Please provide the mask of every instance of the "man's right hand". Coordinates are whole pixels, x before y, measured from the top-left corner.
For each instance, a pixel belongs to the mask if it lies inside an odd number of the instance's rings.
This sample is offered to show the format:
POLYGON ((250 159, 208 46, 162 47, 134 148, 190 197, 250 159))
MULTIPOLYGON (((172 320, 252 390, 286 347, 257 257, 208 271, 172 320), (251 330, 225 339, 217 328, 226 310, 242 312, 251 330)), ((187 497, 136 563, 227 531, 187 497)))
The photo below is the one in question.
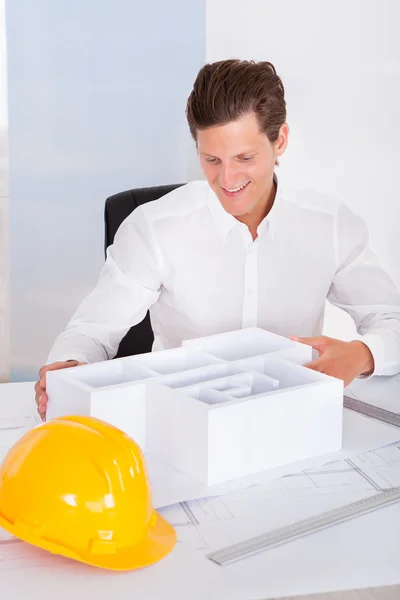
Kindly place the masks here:
POLYGON ((36 392, 35 400, 38 408, 37 409, 39 414, 43 421, 45 420, 47 407, 48 397, 46 391, 46 372, 51 371, 73 367, 86 364, 75 360, 70 360, 65 362, 57 362, 43 366, 39 372, 40 377, 39 381, 35 384, 35 394, 36 392))

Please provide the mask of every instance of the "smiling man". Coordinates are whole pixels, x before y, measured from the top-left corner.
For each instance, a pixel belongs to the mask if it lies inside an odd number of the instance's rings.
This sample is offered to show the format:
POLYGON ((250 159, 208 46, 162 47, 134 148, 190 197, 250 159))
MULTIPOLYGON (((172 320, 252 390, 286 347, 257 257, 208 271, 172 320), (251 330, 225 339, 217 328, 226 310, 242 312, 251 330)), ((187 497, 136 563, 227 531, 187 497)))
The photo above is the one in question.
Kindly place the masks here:
POLYGON ((108 253, 96 287, 83 301, 65 330, 56 340, 36 385, 36 400, 41 417, 45 418, 47 399, 45 388, 46 371, 114 358, 121 340, 130 328, 142 320, 149 308, 155 340, 153 350, 180 346, 183 340, 246 327, 257 326, 313 346, 319 355, 308 367, 342 379, 346 385, 357 377, 394 374, 400 372, 400 297, 392 281, 380 267, 368 246, 368 232, 362 219, 337 200, 311 190, 290 193, 276 175, 276 167, 288 144, 284 87, 271 62, 228 60, 203 66, 198 75, 187 103, 188 124, 196 145, 205 179, 181 187, 157 201, 140 206, 122 224, 108 253), (357 326, 358 339, 347 342, 321 336, 326 299, 350 314, 357 326))

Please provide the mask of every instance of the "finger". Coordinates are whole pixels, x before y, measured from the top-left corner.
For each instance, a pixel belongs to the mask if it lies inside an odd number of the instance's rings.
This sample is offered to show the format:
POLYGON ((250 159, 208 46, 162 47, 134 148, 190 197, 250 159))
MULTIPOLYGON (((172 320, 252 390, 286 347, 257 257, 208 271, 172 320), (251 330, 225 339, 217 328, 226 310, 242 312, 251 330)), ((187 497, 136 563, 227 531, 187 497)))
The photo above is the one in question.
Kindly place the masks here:
POLYGON ((44 411, 45 412, 47 408, 48 398, 47 394, 45 393, 44 393, 39 397, 38 402, 38 407, 40 411, 44 411))
POLYGON ((39 371, 41 377, 46 374, 45 373, 49 371, 58 370, 75 366, 79 364, 79 362, 75 360, 70 360, 72 361, 61 361, 57 362, 47 365, 43 366, 39 371))
POLYGON ((40 384, 37 383, 35 386, 35 401, 38 406, 39 406, 40 398, 43 392, 42 387, 41 389, 40 384))
POLYGON ((36 394, 35 397, 36 404, 39 406, 40 405, 44 405, 46 406, 48 401, 48 397, 47 393, 42 390, 36 394))
POLYGON ((328 338, 324 337, 326 336, 304 337, 290 336, 290 339, 302 343, 313 346, 314 347, 318 347, 325 346, 328 338))
POLYGON ((37 411, 39 415, 43 422, 44 420, 45 422, 46 412, 47 411, 44 411, 38 407, 37 411))
POLYGON ((35 385, 34 388, 35 393, 38 394, 42 393, 42 392, 44 388, 41 385, 39 380, 35 385))

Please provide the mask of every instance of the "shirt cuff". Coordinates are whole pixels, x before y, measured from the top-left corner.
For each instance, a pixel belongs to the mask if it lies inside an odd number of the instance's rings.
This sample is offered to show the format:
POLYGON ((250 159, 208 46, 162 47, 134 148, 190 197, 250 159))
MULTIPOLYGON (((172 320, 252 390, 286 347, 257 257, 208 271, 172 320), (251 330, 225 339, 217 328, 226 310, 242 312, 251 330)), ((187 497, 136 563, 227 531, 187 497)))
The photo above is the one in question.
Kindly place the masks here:
POLYGON ((374 369, 370 374, 366 375, 360 374, 357 379, 367 380, 377 375, 382 375, 382 371, 384 360, 384 341, 380 335, 372 334, 368 334, 359 337, 358 340, 364 343, 368 347, 372 354, 374 361, 374 369))

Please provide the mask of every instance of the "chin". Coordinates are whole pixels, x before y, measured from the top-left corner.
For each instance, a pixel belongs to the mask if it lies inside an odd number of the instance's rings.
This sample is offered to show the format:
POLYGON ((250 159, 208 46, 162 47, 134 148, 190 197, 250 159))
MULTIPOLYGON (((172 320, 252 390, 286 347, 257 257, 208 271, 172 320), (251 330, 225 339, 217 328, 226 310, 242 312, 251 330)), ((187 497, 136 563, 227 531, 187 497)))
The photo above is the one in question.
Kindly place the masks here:
POLYGON ((252 211, 248 210, 237 210, 231 209, 228 207, 224 206, 225 211, 234 217, 239 219, 244 217, 250 213, 252 211))
POLYGON ((244 210, 239 210, 225 206, 224 205, 224 209, 230 214, 235 217, 242 217, 248 214, 251 211, 247 210, 243 209, 244 210))

